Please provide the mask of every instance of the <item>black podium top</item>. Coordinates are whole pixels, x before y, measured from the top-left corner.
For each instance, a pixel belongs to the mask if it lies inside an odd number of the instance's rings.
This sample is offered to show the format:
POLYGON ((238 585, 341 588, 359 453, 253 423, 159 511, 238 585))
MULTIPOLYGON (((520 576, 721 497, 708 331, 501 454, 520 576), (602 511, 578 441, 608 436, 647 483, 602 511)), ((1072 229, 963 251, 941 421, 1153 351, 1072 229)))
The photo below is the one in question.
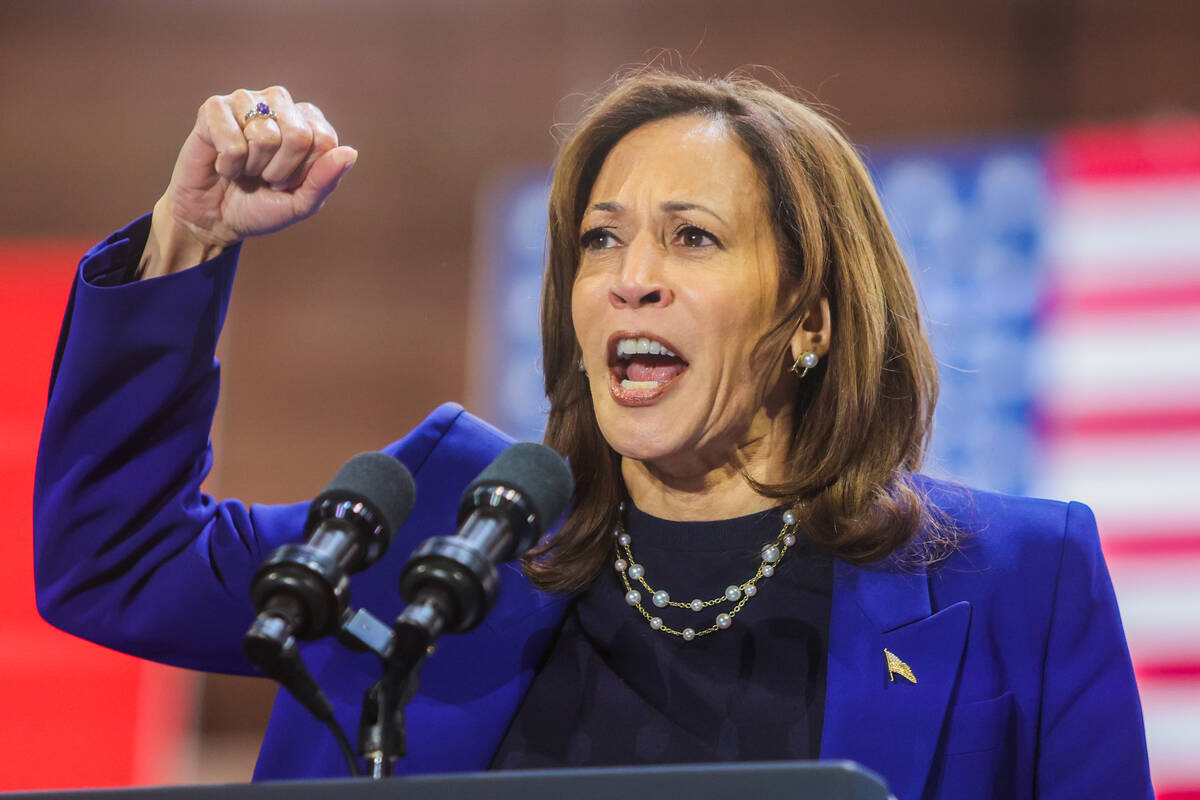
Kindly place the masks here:
POLYGON ((68 800, 388 800, 540 800, 544 798, 569 798, 573 800, 728 800, 732 797, 802 800, 888 800, 886 785, 879 777, 850 761, 814 762, 809 761, 657 766, 628 768, 514 771, 399 777, 376 781, 366 779, 271 782, 251 784, 4 793, 5 800, 64 798, 68 800))

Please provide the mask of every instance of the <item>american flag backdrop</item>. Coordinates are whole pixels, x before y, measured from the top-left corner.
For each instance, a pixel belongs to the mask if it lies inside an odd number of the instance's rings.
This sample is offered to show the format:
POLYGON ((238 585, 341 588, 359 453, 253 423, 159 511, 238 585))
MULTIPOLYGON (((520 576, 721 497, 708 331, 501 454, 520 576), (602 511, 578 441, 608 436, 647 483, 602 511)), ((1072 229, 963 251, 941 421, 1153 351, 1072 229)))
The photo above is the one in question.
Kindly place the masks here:
POLYGON ((1074 129, 1039 138, 888 151, 871 159, 886 208, 921 290, 942 375, 943 394, 937 413, 930 470, 984 488, 1087 503, 1094 509, 1124 620, 1142 696, 1152 771, 1159 799, 1200 798, 1200 466, 1200 123, 1158 121, 1134 125, 1074 129))
MULTIPOLYGON (((881 197, 922 295, 943 384, 927 471, 987 489, 1088 503, 1095 510, 1137 671, 1144 709, 1153 775, 1159 799, 1200 798, 1200 123, 1158 121, 1135 125, 1073 129, 1042 135, 866 150, 881 197)), ((480 196, 475 308, 469 404, 504 429, 529 439, 540 437, 546 404, 541 389, 539 341, 534 317, 544 250, 547 176, 533 171, 506 175, 480 196)))
POLYGON ((1041 318, 1036 428, 1042 454, 1033 487, 1042 495, 1085 499, 1095 510, 1139 679, 1154 777, 1159 798, 1200 798, 1200 291, 1200 123, 1157 123, 1119 128, 1071 131, 1055 139, 1046 154, 1053 200, 1049 217, 1046 262, 1049 280, 1041 318))

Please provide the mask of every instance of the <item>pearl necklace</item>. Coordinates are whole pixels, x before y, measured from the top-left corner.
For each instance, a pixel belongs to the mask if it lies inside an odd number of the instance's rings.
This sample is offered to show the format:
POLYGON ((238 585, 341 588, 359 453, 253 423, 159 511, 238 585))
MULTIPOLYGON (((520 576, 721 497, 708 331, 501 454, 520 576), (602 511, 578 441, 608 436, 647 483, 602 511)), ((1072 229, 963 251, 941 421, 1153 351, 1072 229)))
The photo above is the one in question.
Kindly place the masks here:
MULTIPOLYGON (((777 564, 796 541, 795 530, 797 516, 789 509, 782 514, 783 527, 775 540, 763 546, 760 554, 761 558, 755 575, 740 584, 730 584, 721 596, 707 600, 697 598, 685 603, 671 599, 669 592, 664 589, 655 590, 646 579, 644 566, 637 562, 631 550, 631 536, 624 531, 619 521, 614 533, 617 556, 614 566, 626 590, 625 602, 637 610, 653 630, 689 641, 730 627, 734 618, 751 598, 757 595, 759 579, 773 577, 777 564), (642 604, 642 593, 632 585, 631 581, 639 583, 649 594, 655 608, 676 607, 698 613, 707 608, 725 603, 734 603, 730 611, 718 613, 710 627, 699 630, 689 626, 679 630, 666 625, 662 618, 649 612, 642 604)), ((619 510, 623 513, 626 506, 622 503, 619 510)))

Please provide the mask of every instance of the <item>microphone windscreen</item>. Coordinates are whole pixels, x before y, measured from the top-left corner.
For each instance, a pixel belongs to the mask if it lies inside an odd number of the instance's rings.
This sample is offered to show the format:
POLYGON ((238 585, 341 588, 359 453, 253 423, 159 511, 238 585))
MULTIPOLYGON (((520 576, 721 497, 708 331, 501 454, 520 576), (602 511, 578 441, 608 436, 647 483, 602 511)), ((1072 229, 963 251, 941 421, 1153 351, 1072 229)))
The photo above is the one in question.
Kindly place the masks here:
POLYGON ((573 475, 565 460, 550 447, 535 442, 519 442, 508 447, 468 486, 463 495, 463 505, 467 504, 478 487, 500 485, 517 490, 530 502, 537 516, 537 523, 541 533, 560 516, 570 502, 574 489, 573 475))
POLYGON ((332 480, 314 500, 310 509, 317 509, 325 500, 362 502, 381 520, 390 540, 404 523, 414 506, 416 489, 410 471, 398 460, 381 452, 365 452, 354 456, 345 463, 332 480))

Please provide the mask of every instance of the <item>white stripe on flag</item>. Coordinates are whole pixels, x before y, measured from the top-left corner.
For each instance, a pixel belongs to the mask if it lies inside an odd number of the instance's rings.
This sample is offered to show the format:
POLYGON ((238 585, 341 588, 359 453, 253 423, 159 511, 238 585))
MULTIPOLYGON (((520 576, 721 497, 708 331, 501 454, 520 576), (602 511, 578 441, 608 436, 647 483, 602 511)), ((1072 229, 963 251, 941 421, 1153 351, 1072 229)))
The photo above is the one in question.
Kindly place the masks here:
POLYGON ((1196 758, 1200 750, 1200 687, 1184 685, 1164 685, 1148 682, 1140 687, 1147 734, 1147 743, 1151 759, 1153 780, 1159 789, 1169 786, 1200 786, 1200 759, 1196 758))
POLYGON ((1200 519, 1200 433, 1157 435, 1139 435, 1061 439, 1044 443, 1040 463, 1036 466, 1035 495, 1078 500, 1089 504, 1102 522, 1107 519, 1140 519, 1150 528, 1177 524, 1180 519, 1200 519))
POLYGON ((1041 333, 1035 371, 1042 390, 1038 394, 1056 405, 1060 402, 1073 406, 1088 405, 1080 401, 1087 399, 1104 408, 1113 406, 1105 397, 1110 394, 1126 397, 1137 406, 1164 394, 1183 392, 1193 395, 1200 393, 1200 309, 1184 308, 1091 316, 1073 316, 1061 322, 1048 319, 1041 333))
POLYGON ((1195 261, 1200 255, 1200 183, 1193 176, 1180 179, 1137 180, 1079 184, 1063 189, 1059 195, 1047 237, 1047 251, 1056 270, 1064 274, 1085 276, 1089 273, 1110 273, 1128 268, 1131 263, 1169 263, 1195 261))
POLYGON ((1118 558, 1109 560, 1109 566, 1128 640, 1135 662, 1150 664, 1169 663, 1200 663, 1200 608, 1195 601, 1196 576, 1200 573, 1200 554, 1183 557, 1177 556, 1162 558, 1118 558))

